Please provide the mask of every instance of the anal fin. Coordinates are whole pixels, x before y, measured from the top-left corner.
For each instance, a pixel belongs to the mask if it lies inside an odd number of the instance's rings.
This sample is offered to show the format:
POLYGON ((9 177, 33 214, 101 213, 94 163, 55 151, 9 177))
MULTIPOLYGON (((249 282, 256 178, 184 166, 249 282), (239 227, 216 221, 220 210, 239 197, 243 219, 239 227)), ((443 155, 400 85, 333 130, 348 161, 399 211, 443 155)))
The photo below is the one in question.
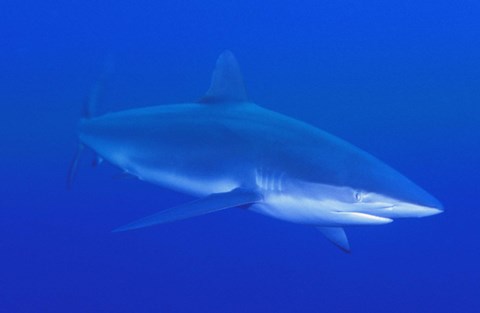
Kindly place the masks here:
POLYGON ((164 210, 113 230, 116 232, 131 230, 184 219, 202 215, 229 208, 242 206, 254 203, 262 200, 262 195, 255 191, 241 188, 237 188, 229 192, 211 194, 206 197, 179 206, 164 210))
POLYGON ((350 251, 350 246, 345 232, 343 228, 339 227, 317 227, 317 228, 327 239, 338 247, 345 252, 349 253, 350 251))

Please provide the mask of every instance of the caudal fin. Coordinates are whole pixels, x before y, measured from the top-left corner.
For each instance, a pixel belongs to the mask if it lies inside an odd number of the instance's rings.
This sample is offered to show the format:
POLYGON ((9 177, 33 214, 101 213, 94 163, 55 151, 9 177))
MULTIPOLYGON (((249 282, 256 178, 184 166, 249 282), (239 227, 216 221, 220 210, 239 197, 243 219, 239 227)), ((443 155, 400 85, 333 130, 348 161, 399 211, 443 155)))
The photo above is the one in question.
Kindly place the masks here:
POLYGON ((87 99, 84 103, 82 114, 82 118, 88 119, 96 116, 98 112, 98 107, 101 99, 106 89, 107 83, 114 70, 114 63, 113 58, 110 54, 105 60, 104 66, 101 74, 93 86, 87 99))
MULTIPOLYGON (((107 79, 113 71, 113 58, 110 56, 106 58, 103 71, 100 76, 96 82, 93 86, 89 95, 83 105, 81 115, 81 119, 89 119, 95 117, 97 113, 98 109, 98 105, 103 94, 105 90, 107 79)), ((85 149, 85 145, 79 141, 77 145, 77 148, 68 170, 66 183, 67 189, 71 189, 77 173, 80 160, 82 154, 85 149)), ((99 162, 100 158, 96 157, 92 165, 93 167, 102 162, 99 162)))

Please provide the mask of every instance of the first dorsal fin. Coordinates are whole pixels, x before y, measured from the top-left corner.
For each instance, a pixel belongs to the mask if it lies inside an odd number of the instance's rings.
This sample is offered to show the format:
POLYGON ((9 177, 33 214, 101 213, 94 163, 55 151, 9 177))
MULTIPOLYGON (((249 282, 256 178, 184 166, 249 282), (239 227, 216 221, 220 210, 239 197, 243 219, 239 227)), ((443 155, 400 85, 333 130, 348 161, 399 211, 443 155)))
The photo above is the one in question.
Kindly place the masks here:
POLYGON ((242 77, 238 63, 233 53, 227 50, 222 53, 217 60, 215 69, 214 70, 210 87, 203 98, 198 102, 205 103, 215 103, 245 102, 248 101, 242 77))

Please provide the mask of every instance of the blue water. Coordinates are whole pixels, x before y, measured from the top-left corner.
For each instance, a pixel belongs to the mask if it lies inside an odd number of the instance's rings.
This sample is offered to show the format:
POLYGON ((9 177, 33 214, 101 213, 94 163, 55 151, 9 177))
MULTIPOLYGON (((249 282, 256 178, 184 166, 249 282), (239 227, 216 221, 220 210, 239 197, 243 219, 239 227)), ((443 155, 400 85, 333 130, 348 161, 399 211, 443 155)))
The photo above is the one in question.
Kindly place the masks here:
POLYGON ((447 312, 480 312, 479 177, 480 155, 480 3, 476 1, 234 1, 3 1, 0 5, 0 174, 0 312, 447 312), (447 210, 443 214, 429 218, 400 220, 385 226, 348 229, 353 254, 343 254, 313 229, 238 210, 230 210, 176 223, 115 235, 109 231, 137 218, 192 199, 187 196, 136 180, 115 180, 118 170, 107 164, 91 169, 91 155, 84 155, 73 191, 65 188, 66 171, 76 145, 75 128, 84 100, 101 72, 106 58, 115 59, 115 68, 107 84, 100 109, 105 112, 155 104, 196 100, 206 91, 217 55, 228 47, 239 59, 251 99, 264 106, 306 121, 350 141, 393 166, 440 199, 447 210))

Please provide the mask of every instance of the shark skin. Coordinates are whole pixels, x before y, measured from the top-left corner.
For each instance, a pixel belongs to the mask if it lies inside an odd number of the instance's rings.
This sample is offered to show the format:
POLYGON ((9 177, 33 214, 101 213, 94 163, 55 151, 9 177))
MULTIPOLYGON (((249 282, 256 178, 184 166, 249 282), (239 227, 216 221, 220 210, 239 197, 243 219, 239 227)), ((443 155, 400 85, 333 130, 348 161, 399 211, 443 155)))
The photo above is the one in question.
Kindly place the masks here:
POLYGON ((117 166, 127 173, 148 182, 199 197, 199 200, 157 213, 117 229, 121 231, 149 226, 204 214, 228 208, 240 207, 278 219, 317 227, 327 238, 346 252, 350 249, 343 227, 358 225, 378 225, 390 223, 397 218, 421 217, 441 213, 443 209, 439 201, 404 176, 366 152, 345 141, 308 124, 264 108, 248 100, 237 61, 231 52, 225 51, 218 59, 210 88, 202 99, 196 102, 155 106, 124 111, 82 119, 79 124, 78 134, 82 144, 92 149, 103 159, 117 166))

